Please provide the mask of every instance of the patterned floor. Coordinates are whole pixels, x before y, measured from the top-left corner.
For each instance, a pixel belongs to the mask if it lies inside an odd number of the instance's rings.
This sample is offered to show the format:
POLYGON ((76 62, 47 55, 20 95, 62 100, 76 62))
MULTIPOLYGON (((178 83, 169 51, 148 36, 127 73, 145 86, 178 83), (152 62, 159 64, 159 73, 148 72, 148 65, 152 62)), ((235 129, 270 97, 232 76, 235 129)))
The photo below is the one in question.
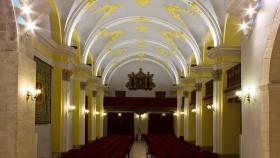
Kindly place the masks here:
POLYGON ((147 147, 146 143, 142 142, 135 142, 132 147, 130 153, 130 158, 147 158, 146 154, 147 148, 147 147))

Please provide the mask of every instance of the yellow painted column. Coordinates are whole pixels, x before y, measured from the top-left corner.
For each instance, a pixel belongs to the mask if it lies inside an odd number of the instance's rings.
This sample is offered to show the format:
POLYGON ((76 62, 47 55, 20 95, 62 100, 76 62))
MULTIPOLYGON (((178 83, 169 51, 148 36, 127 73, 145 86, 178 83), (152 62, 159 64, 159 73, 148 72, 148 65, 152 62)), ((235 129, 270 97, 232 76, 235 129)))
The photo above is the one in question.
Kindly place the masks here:
POLYGON ((189 114, 190 116, 189 109, 190 109, 189 102, 190 102, 189 97, 189 93, 190 92, 186 91, 184 93, 184 127, 183 125, 184 129, 184 140, 186 141, 190 141, 189 122, 189 114))
POLYGON ((63 152, 63 129, 63 104, 64 106, 63 99, 63 82, 62 73, 63 69, 59 67, 54 67, 52 73, 52 149, 53 155, 59 154, 59 153, 63 152))
MULTIPOLYGON (((207 109, 207 106, 204 100, 202 102, 202 107, 201 111, 202 115, 202 144, 201 146, 209 149, 213 147, 213 110, 209 109, 207 109)), ((206 97, 205 96, 206 87, 205 84, 203 84, 202 91, 202 96, 206 97)))
POLYGON ((89 112, 88 117, 88 141, 90 142, 94 140, 93 137, 93 132, 94 134, 93 127, 93 123, 94 119, 93 121, 94 112, 93 97, 94 93, 93 95, 93 83, 92 81, 88 81, 88 87, 86 91, 86 94, 88 98, 88 108, 89 112))
MULTIPOLYGON (((196 139, 196 113, 194 112, 192 112, 192 107, 191 109, 190 104, 189 106, 190 108, 188 109, 189 117, 189 125, 188 127, 189 131, 188 129, 189 133, 189 140, 187 141, 195 143, 196 139)), ((189 98, 191 98, 191 92, 190 94, 189 92, 190 96, 189 98)))
POLYGON ((221 69, 216 69, 213 73, 214 82, 213 87, 213 105, 215 109, 215 111, 213 114, 213 150, 215 153, 222 154, 222 135, 223 123, 222 125, 223 119, 223 97, 224 97, 223 93, 224 85, 223 86, 224 78, 224 71, 220 68, 221 69))
POLYGON ((97 90, 96 105, 96 136, 97 138, 101 138, 102 137, 100 133, 100 124, 101 116, 102 114, 100 113, 101 107, 100 108, 101 100, 100 94, 97 90))
POLYGON ((196 114, 195 112, 196 116, 196 144, 197 146, 201 146, 202 144, 202 120, 203 116, 202 109, 203 108, 202 105, 202 84, 200 81, 198 84, 197 82, 195 86, 196 88, 196 114))
POLYGON ((177 112, 176 123, 176 132, 175 132, 177 137, 181 136, 182 134, 183 136, 184 131, 183 133, 181 128, 184 128, 180 126, 182 125, 181 122, 182 120, 181 119, 182 115, 181 117, 182 105, 183 89, 179 88, 181 89, 177 89, 177 110, 176 114, 177 112))
POLYGON ((81 92, 80 85, 80 80, 76 79, 74 79, 73 82, 73 103, 76 107, 76 110, 74 111, 73 112, 73 144, 74 147, 79 147, 80 145, 80 126, 81 118, 80 120, 82 113, 82 109, 80 103, 80 96, 81 92))

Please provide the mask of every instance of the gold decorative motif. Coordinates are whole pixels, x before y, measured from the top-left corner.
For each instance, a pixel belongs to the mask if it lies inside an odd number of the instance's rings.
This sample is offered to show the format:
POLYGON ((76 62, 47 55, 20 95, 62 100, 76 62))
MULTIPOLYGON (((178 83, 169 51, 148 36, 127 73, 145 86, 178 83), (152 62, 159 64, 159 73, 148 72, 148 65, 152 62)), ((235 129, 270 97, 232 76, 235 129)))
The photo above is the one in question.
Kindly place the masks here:
POLYGON ((142 6, 147 6, 150 2, 150 0, 136 0, 137 4, 141 5, 142 6))
POLYGON ((109 49, 108 50, 108 54, 120 55, 128 51, 128 48, 119 48, 112 50, 111 48, 109 49))
POLYGON ((136 75, 133 71, 131 74, 128 74, 129 81, 126 83, 126 87, 130 90, 136 90, 140 89, 147 90, 151 90, 156 87, 156 86, 153 81, 153 74, 150 74, 150 72, 146 73, 148 74, 143 73, 143 71, 141 67, 136 75))
POLYGON ((151 21, 147 18, 143 16, 137 16, 135 20, 141 22, 148 22, 151 21))
POLYGON ((140 61, 143 61, 145 57, 145 52, 140 52, 142 53, 138 53, 137 56, 140 61))
POLYGON ((85 6, 85 9, 89 9, 90 8, 95 4, 97 0, 88 0, 88 1, 85 6))
POLYGON ((139 25, 141 26, 137 26, 136 29, 136 30, 140 32, 144 32, 148 30, 149 28, 148 27, 144 25, 139 25))
POLYGON ((145 41, 143 40, 139 40, 137 44, 137 47, 140 48, 144 48, 145 46, 145 41))
POLYGON ((158 47, 159 48, 155 48, 155 51, 161 54, 165 54, 165 49, 158 47))
POLYGON ((159 33, 163 35, 173 46, 174 47, 178 49, 179 49, 178 46, 174 40, 173 37, 183 40, 186 38, 183 32, 166 31, 159 30, 159 33))
POLYGON ((189 7, 190 7, 196 11, 198 12, 202 12, 201 11, 199 7, 196 2, 190 1, 192 2, 189 2, 187 3, 189 7))
POLYGON ((120 7, 121 5, 121 3, 116 3, 114 4, 109 4, 103 5, 98 8, 97 8, 93 14, 100 13, 98 12, 103 12, 103 15, 96 21, 98 22, 107 16, 110 16, 113 12, 114 11, 120 7))
POLYGON ((178 5, 166 5, 164 6, 167 11, 177 20, 184 25, 187 26, 187 25, 184 21, 181 16, 184 13, 186 13, 194 16, 195 14, 191 11, 184 8, 178 5))
POLYGON ((99 36, 106 37, 111 37, 111 38, 106 44, 106 45, 110 45, 113 41, 117 40, 120 36, 126 32, 126 30, 120 29, 115 30, 108 32, 107 33, 105 29, 100 29, 99 32, 99 36))

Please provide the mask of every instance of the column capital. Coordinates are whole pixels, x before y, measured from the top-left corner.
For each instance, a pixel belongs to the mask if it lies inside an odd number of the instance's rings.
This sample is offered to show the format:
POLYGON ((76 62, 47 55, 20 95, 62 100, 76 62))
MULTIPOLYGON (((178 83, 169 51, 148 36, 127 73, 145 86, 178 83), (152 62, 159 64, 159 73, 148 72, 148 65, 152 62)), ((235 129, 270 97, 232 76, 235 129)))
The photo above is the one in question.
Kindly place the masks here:
POLYGON ((212 73, 214 80, 214 81, 218 81, 221 80, 222 74, 222 69, 217 69, 212 72, 212 73))
POLYGON ((92 96, 95 97, 97 96, 97 91, 92 91, 92 96))
POLYGON ((196 83, 195 86, 196 91, 201 91, 202 87, 202 83, 196 83))
POLYGON ((189 97, 189 91, 184 91, 183 94, 184 97, 187 98, 189 97))
POLYGON ((72 71, 65 69, 64 68, 62 73, 63 75, 63 81, 70 81, 71 75, 72 77, 72 71))
POLYGON ((85 90, 87 86, 87 82, 80 82, 80 86, 81 90, 85 90))

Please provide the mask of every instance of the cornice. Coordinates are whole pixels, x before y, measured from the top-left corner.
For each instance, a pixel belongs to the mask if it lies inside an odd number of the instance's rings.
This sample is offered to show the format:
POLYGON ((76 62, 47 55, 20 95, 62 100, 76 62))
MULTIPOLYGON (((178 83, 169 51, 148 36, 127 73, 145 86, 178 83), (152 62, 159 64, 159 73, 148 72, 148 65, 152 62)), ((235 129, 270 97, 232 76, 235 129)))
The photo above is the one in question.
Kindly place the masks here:
POLYGON ((215 47, 209 50, 208 52, 208 56, 209 58, 213 58, 218 57, 224 55, 239 55, 241 54, 241 50, 240 46, 217 46, 219 47, 215 47))
POLYGON ((59 53, 67 55, 74 57, 76 54, 76 50, 73 48, 65 45, 61 45, 57 44, 54 40, 50 39, 47 37, 38 32, 37 31, 36 36, 37 40, 41 43, 51 51, 57 53, 59 53))
POLYGON ((211 72, 213 70, 213 66, 211 65, 198 65, 190 68, 192 69, 191 70, 194 72, 211 72))

